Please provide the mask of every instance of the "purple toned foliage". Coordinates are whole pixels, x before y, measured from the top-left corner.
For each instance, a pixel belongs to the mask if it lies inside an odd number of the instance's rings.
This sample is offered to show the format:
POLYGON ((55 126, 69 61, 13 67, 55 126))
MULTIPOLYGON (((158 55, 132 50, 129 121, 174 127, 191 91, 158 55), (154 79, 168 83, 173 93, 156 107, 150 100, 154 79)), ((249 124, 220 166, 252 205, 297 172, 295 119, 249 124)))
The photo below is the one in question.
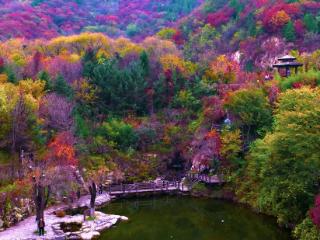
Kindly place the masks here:
POLYGON ((40 118, 44 119, 45 125, 47 128, 51 128, 56 130, 63 131, 69 130, 73 123, 72 111, 73 109, 73 104, 69 102, 68 101, 67 99, 54 93, 50 93, 44 97, 43 98, 40 104, 40 107, 39 112, 40 118))
POLYGON ((53 79, 57 78, 57 77, 60 73, 66 81, 70 84, 71 84, 76 80, 80 79, 81 78, 82 70, 82 66, 81 61, 73 62, 71 62, 59 56, 57 56, 52 59, 48 65, 48 71, 51 76, 53 79))

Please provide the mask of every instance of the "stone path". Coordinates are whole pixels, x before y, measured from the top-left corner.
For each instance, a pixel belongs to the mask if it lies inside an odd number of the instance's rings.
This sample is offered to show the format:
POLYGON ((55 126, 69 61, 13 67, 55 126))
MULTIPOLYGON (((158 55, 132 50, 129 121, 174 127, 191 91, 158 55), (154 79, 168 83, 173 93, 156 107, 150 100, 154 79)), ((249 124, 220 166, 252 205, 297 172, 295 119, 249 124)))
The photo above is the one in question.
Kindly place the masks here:
MULTIPOLYGON (((59 218, 55 216, 54 212, 61 209, 67 209, 68 205, 60 205, 49 208, 45 211, 45 215, 46 229, 45 227, 46 234, 44 237, 40 237, 35 234, 36 229, 37 231, 37 226, 34 215, 22 221, 16 225, 7 229, 0 233, 0 240, 29 240, 44 239, 48 240, 59 239, 65 239, 65 235, 60 232, 62 234, 59 236, 57 235, 58 225, 62 222, 76 222, 83 223, 83 215, 67 216, 63 218, 59 218)), ((90 239, 94 236, 96 236, 100 233, 97 231, 101 231, 112 226, 121 220, 127 220, 127 218, 122 216, 105 214, 100 212, 96 212, 96 219, 93 221, 86 221, 83 225, 82 230, 83 231, 79 233, 83 239, 90 239)), ((103 194, 97 196, 96 201, 96 206, 100 206, 110 201, 111 199, 109 194, 103 194)), ((90 196, 85 196, 80 198, 76 205, 81 207, 88 206, 90 201, 90 196)))

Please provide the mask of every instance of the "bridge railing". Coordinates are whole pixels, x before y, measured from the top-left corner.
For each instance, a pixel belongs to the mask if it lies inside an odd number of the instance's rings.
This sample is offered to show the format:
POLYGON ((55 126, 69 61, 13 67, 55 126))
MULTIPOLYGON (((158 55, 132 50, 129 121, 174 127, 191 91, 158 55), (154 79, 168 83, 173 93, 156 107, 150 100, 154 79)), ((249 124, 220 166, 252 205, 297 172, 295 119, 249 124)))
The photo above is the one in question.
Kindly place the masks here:
POLYGON ((132 193, 142 191, 151 191, 149 192, 156 191, 163 191, 180 189, 181 185, 182 184, 178 181, 160 181, 156 182, 146 182, 130 184, 109 185, 106 189, 109 193, 132 193))
POLYGON ((217 175, 211 175, 195 173, 188 173, 186 176, 187 179, 201 181, 207 183, 215 184, 219 184, 224 182, 222 178, 223 177, 221 177, 217 175))
MULTIPOLYGON (((148 182, 142 182, 140 183, 126 184, 110 185, 106 187, 106 190, 111 194, 133 193, 144 192, 167 191, 183 190, 183 185, 181 181, 168 181, 162 180, 164 181, 148 182)), ((224 181, 220 179, 219 176, 215 175, 210 176, 205 174, 198 174, 188 173, 185 177, 190 180, 195 181, 193 180, 200 181, 211 184, 220 184, 224 181)))

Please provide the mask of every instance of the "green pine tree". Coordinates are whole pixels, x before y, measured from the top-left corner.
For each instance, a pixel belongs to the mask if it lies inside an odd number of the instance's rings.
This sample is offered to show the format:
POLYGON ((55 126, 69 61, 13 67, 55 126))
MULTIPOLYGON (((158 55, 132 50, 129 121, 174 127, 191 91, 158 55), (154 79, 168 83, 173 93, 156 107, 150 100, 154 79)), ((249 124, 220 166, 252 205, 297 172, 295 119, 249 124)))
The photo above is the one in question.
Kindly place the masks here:
POLYGON ((235 17, 238 17, 241 12, 242 12, 244 8, 244 4, 237 0, 231 0, 230 3, 230 7, 234 9, 235 11, 235 17))
POLYGON ((315 17, 311 14, 310 15, 309 13, 305 15, 303 19, 304 25, 305 25, 307 30, 310 32, 317 33, 318 30, 317 25, 317 21, 315 17))
POLYGON ((292 22, 293 21, 290 21, 284 26, 283 31, 283 36, 287 41, 292 42, 296 40, 296 35, 294 26, 292 22))
POLYGON ((73 89, 68 84, 65 80, 61 74, 59 74, 55 81, 54 85, 53 90, 60 95, 67 96, 65 97, 72 98, 73 94, 73 89))
POLYGON ((248 31, 248 35, 252 37, 255 37, 257 34, 257 30, 255 18, 253 13, 250 13, 247 18, 246 22, 248 31))
POLYGON ((51 79, 49 75, 46 71, 42 71, 38 74, 38 78, 43 81, 45 82, 45 90, 47 91, 51 91, 52 89, 53 88, 51 79))
POLYGON ((143 72, 143 73, 145 77, 149 75, 150 71, 149 60, 148 54, 145 52, 147 51, 143 51, 140 56, 140 62, 143 72))
POLYGON ((8 82, 10 82, 14 84, 17 84, 18 82, 17 77, 16 79, 16 75, 15 73, 11 67, 6 67, 4 70, 4 74, 5 72, 8 78, 8 82))
POLYGON ((93 74, 93 70, 97 64, 96 53, 92 49, 88 49, 85 53, 82 59, 83 67, 83 76, 89 79, 90 79, 93 74))

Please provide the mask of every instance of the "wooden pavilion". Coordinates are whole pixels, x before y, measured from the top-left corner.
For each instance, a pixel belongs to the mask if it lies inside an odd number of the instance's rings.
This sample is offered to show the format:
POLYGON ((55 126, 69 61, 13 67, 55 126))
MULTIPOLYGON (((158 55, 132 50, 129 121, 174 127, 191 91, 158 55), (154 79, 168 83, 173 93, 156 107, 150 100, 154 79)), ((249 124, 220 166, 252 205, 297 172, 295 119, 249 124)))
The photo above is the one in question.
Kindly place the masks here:
POLYGON ((291 71, 293 68, 296 74, 299 66, 300 68, 304 64, 297 62, 295 57, 290 55, 285 55, 285 56, 278 58, 278 63, 274 64, 273 67, 278 69, 279 74, 283 77, 288 77, 291 75, 291 71))

